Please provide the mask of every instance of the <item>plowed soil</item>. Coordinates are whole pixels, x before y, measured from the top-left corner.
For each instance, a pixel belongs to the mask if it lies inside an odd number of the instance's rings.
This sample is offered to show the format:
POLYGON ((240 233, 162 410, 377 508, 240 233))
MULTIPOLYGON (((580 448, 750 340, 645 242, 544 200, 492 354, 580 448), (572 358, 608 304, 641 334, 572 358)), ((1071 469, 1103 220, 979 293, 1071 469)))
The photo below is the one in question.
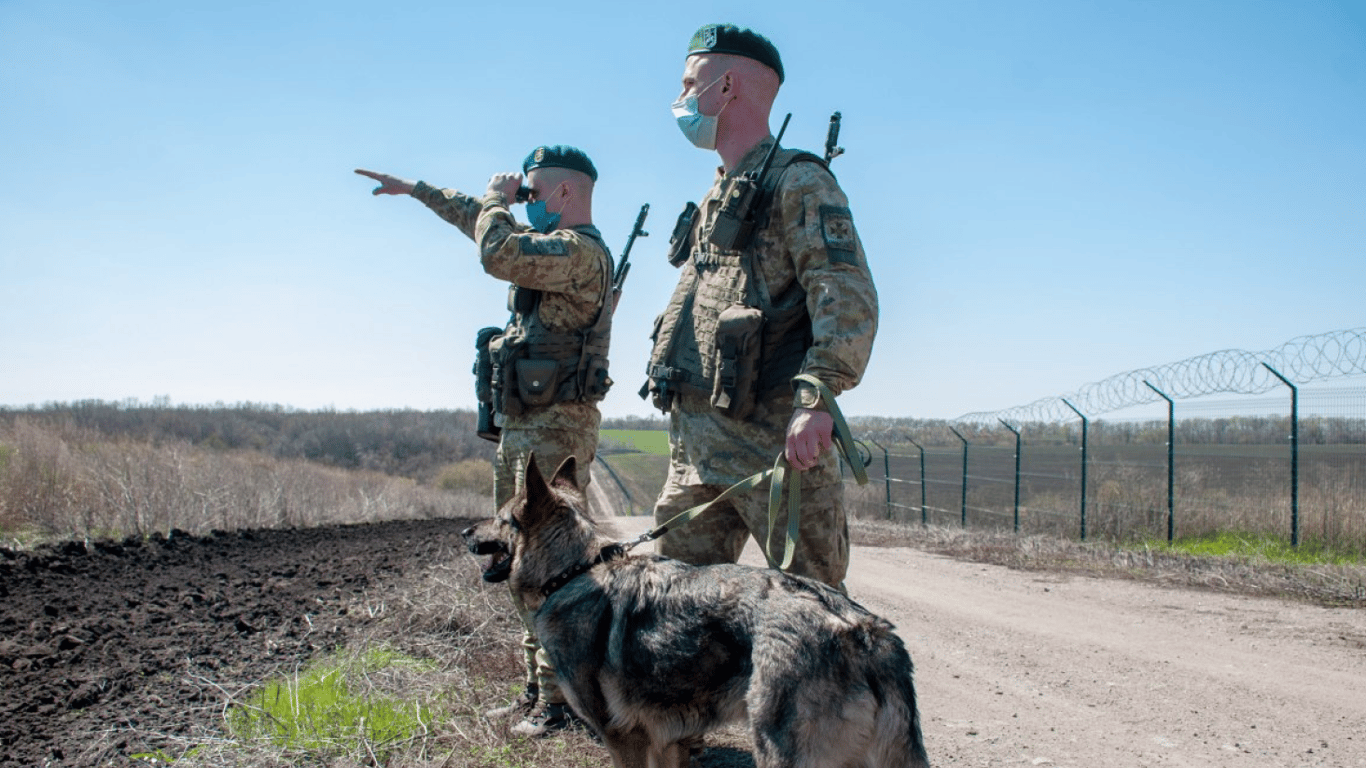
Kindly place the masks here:
POLYGON ((221 721, 222 686, 244 687, 340 644, 369 621, 367 611, 427 564, 429 554, 458 546, 459 532, 470 521, 434 520, 191 536, 181 533, 119 542, 71 543, 29 552, 0 551, 0 767, 126 765, 132 756, 164 749, 173 756, 183 750, 185 737, 221 721))

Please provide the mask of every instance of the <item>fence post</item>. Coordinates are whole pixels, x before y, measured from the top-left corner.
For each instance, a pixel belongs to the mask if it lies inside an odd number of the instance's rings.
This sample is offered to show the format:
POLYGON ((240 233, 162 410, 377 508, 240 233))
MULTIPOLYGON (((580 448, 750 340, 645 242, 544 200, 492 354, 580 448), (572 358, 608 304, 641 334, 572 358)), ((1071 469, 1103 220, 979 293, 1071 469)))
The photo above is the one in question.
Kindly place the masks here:
POLYGON ((920 507, 922 518, 922 527, 928 526, 926 499, 925 468, 925 454, 923 446, 907 436, 907 440, 918 449, 919 453, 920 492, 921 500, 920 507))
POLYGON ((1020 489, 1021 445, 1021 432, 1003 420, 998 418, 1003 425, 1015 435, 1015 444, 1014 491, 1014 503, 1013 510, 1014 532, 1019 534, 1019 511, 1020 489))
POLYGON ((1165 400, 1168 405, 1167 473, 1167 539, 1170 545, 1174 540, 1174 442, 1175 428, 1173 399, 1144 379, 1143 383, 1165 400))
POLYGON ((1299 542, 1298 483, 1298 388, 1285 377, 1265 362, 1261 364, 1290 389, 1292 394, 1291 409, 1291 514, 1292 522, 1291 541, 1292 547, 1297 547, 1299 542))
POLYGON ((1065 399, 1060 399, 1064 404, 1080 417, 1082 422, 1081 453, 1080 500, 1080 541, 1086 541, 1086 500, 1087 478, 1087 447, 1088 419, 1078 409, 1065 399))
POLYGON ((961 496, 961 521, 960 526, 966 528, 968 470, 968 442, 954 427, 949 427, 950 431, 962 441, 963 445, 962 495, 961 496))
POLYGON ((886 516, 888 520, 892 520, 892 500, 890 470, 889 455, 888 449, 874 438, 870 437, 869 440, 879 447, 884 454, 885 503, 886 505, 886 516))

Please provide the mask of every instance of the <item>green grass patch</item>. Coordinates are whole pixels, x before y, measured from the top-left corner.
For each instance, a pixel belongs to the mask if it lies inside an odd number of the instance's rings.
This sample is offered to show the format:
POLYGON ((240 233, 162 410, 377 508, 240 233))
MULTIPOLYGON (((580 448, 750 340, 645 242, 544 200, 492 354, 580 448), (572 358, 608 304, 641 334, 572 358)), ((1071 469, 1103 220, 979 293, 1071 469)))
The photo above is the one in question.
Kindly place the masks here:
POLYGON ((254 693, 242 704, 230 710, 227 718, 229 731, 239 739, 267 739, 284 748, 317 751, 348 751, 361 741, 376 746, 404 741, 425 730, 428 724, 441 714, 420 702, 408 701, 359 685, 368 677, 389 668, 403 666, 428 669, 432 664, 383 648, 370 650, 357 657, 335 657, 315 662, 294 676, 273 680, 254 693))
POLYGON ((609 440, 645 453, 664 456, 669 456, 669 447, 668 432, 663 430, 634 430, 613 429, 600 431, 600 440, 609 440))
MULTIPOLYGON (((1222 532, 1211 535, 1177 540, 1170 545, 1171 550, 1198 556, 1252 559, 1285 564, 1314 565, 1318 564, 1351 565, 1360 564, 1361 558, 1357 555, 1330 550, 1318 544, 1302 542, 1298 547, 1292 546, 1288 539, 1257 533, 1222 532)), ((1145 543, 1151 547, 1167 547, 1166 541, 1153 541, 1145 543)))

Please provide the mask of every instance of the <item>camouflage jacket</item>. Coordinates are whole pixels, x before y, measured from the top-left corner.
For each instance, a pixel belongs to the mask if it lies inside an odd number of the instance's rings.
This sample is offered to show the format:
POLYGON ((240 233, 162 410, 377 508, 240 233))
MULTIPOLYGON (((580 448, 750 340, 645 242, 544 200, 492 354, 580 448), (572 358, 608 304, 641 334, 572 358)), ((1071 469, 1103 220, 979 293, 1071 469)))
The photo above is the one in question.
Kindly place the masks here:
MULTIPOLYGON (((760 277, 770 297, 781 297, 795 290, 804 291, 812 339, 798 372, 816 376, 836 395, 858 384, 870 358, 878 321, 877 293, 843 192, 827 167, 815 162, 795 162, 787 168, 774 194, 767 224, 756 233, 753 245, 760 277)), ((700 394, 686 391, 671 411, 672 469, 681 481, 728 485, 769 466, 785 445, 786 426, 794 407, 791 391, 766 397, 752 416, 740 423, 721 414, 700 394)), ((757 169, 772 142, 771 138, 751 149, 729 173, 719 167, 713 185, 700 205, 692 256, 681 268, 679 287, 698 284, 698 290, 719 290, 707 284, 707 274, 698 275, 694 261, 719 208, 725 188, 736 175, 757 169)), ((837 461, 829 451, 819 467, 802 474, 804 486, 838 482, 837 461)), ((676 343, 695 343, 695 333, 682 333, 676 343)))
MULTIPOLYGON (((512 218, 505 195, 493 192, 480 199, 451 189, 439 189, 419 181, 410 195, 427 205, 433 212, 462 231, 479 245, 481 262, 485 273, 524 289, 540 291, 539 312, 541 321, 554 332, 569 332, 592 325, 610 294, 611 258, 596 227, 587 225, 540 233, 512 218)), ((597 426, 599 415, 596 405, 569 401, 507 419, 504 428, 584 429, 597 426)))

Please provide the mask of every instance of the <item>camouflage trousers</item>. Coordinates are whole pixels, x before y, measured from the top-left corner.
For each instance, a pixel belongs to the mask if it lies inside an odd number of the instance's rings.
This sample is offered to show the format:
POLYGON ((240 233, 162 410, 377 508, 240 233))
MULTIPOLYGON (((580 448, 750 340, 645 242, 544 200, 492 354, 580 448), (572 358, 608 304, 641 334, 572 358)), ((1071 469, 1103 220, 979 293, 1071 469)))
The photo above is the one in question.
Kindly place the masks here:
MULTIPOLYGON (((539 470, 549 477, 567 456, 574 455, 577 461, 576 476, 581 488, 587 488, 590 480, 590 467, 596 453, 597 430, 526 428, 504 426, 500 437, 495 466, 494 496, 499 508, 524 488, 526 461, 534 452, 539 470)), ((536 636, 534 628, 534 612, 529 612, 513 592, 512 601, 524 627, 522 643, 528 684, 537 684, 541 701, 564 704, 565 698, 559 687, 555 671, 536 636)))
MULTIPOLYGON (((714 506, 680 527, 673 527, 656 542, 656 553, 696 565, 738 562, 747 540, 751 537, 781 560, 786 533, 786 497, 770 542, 768 538, 768 482, 757 489, 714 506)), ((849 561, 849 539, 841 483, 802 489, 800 529, 790 573, 810 577, 842 590, 849 561)), ((657 500, 654 510, 655 524, 660 524, 690 508, 714 499, 726 490, 726 486, 681 483, 672 472, 657 500)))

